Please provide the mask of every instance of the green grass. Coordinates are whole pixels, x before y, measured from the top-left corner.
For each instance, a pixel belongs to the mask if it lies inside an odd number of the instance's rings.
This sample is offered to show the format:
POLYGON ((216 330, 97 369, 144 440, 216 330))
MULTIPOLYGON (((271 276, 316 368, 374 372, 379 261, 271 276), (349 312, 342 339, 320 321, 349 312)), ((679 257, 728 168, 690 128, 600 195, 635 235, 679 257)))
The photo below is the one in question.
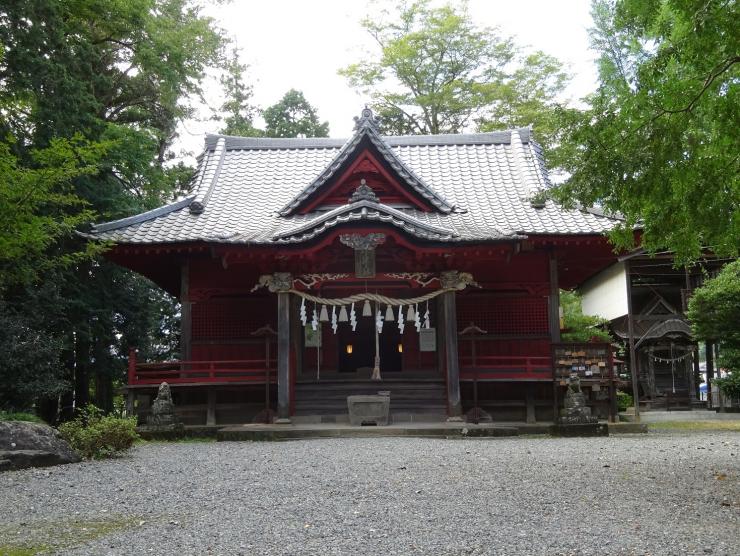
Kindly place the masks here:
POLYGON ((138 517, 112 517, 107 519, 87 520, 67 520, 31 522, 22 528, 23 536, 14 541, 8 541, 18 530, 17 526, 0 527, 0 556, 22 556, 52 553, 65 549, 75 548, 89 542, 129 528, 135 527, 139 521, 138 517))
POLYGON ((696 421, 671 421, 652 423, 648 423, 649 430, 665 430, 688 431, 723 431, 740 432, 740 419, 736 420, 718 420, 696 421))
POLYGON ((42 419, 36 415, 31 413, 19 412, 10 412, 0 411, 0 421, 21 421, 39 423, 45 423, 42 419))

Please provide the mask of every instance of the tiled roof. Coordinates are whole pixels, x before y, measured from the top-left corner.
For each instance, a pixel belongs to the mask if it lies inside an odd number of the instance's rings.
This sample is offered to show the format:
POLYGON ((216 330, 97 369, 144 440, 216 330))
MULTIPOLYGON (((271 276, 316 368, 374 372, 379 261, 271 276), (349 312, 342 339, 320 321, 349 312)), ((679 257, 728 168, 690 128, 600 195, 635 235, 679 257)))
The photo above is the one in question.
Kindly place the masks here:
POLYGON ((224 243, 295 243, 313 238, 329 228, 348 222, 366 221, 387 223, 421 239, 448 242, 505 240, 529 235, 582 234, 601 234, 614 226, 615 219, 586 210, 564 210, 548 200, 543 208, 534 208, 530 200, 533 194, 550 186, 540 147, 532 141, 529 129, 479 134, 391 137, 382 137, 361 127, 350 141, 330 139, 280 139, 246 138, 212 135, 206 138, 206 150, 200 158, 192 195, 182 201, 136 216, 96 226, 88 236, 120 243, 162 243, 200 241, 224 243), (296 214, 294 209, 337 170, 338 161, 356 139, 362 136, 369 137, 400 177, 402 185, 414 188, 436 208, 430 212, 375 203, 351 203, 330 211, 296 214))

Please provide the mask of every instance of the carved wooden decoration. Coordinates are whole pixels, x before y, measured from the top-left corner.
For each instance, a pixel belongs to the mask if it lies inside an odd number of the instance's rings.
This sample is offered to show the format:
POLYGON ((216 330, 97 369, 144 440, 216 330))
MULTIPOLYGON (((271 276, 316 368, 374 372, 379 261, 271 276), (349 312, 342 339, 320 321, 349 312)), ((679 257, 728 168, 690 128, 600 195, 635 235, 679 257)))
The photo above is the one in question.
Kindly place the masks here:
POLYGON ((376 247, 385 242, 385 234, 379 233, 371 233, 366 235, 354 234, 341 234, 340 239, 341 243, 354 249, 355 255, 355 274, 357 278, 374 278, 376 274, 376 266, 375 251, 376 247))

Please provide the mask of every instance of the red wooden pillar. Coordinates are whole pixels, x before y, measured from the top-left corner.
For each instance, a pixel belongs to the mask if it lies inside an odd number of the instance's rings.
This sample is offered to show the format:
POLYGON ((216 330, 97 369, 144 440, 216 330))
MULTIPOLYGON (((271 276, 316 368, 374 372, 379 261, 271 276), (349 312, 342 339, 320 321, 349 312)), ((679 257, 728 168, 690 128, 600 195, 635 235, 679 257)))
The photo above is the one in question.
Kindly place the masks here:
POLYGON ((190 282, 189 261, 184 261, 181 266, 181 286, 180 291, 181 313, 181 360, 190 361, 192 353, 191 349, 192 341, 192 314, 189 290, 190 288, 190 282))
MULTIPOLYGON (((549 327, 551 343, 554 344, 561 342, 560 327, 560 312, 559 289, 557 258, 553 250, 549 252, 549 284, 548 309, 549 327)), ((555 366, 553 361, 553 421, 557 421, 559 414, 559 381, 555 374, 555 366)))

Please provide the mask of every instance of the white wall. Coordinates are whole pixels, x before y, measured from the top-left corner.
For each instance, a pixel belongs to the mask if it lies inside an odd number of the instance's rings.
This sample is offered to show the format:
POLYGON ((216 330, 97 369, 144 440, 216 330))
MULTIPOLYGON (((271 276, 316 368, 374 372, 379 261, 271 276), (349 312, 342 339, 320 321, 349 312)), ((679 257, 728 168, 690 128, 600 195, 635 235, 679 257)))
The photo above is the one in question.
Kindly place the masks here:
POLYGON ((592 278, 582 285, 578 292, 582 295, 582 308, 583 314, 597 316, 611 320, 627 314, 627 288, 624 262, 617 262, 592 278))

